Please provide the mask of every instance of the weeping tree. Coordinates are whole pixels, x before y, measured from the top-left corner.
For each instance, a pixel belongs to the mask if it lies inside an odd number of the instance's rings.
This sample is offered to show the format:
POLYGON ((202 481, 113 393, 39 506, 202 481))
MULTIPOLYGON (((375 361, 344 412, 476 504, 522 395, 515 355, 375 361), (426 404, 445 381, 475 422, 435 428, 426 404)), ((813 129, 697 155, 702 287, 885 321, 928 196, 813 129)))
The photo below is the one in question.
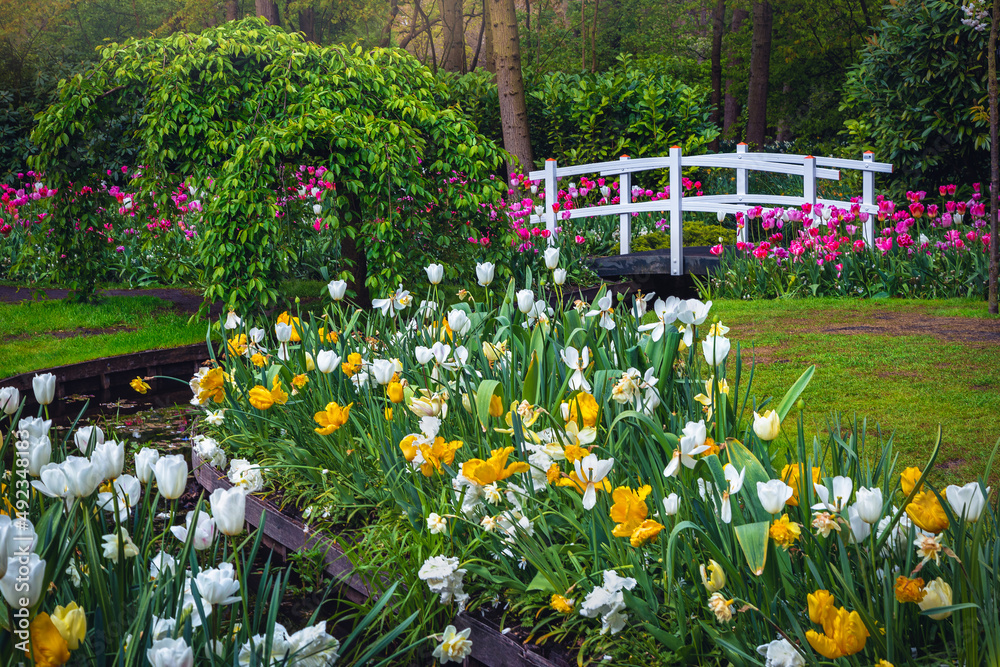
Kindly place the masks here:
POLYGON ((286 196, 290 169, 302 164, 325 166, 331 194, 324 195, 321 218, 339 245, 360 302, 368 301, 368 288, 394 286, 403 268, 405 243, 417 233, 435 234, 426 217, 401 213, 400 200, 424 202, 425 209, 453 220, 470 221, 500 194, 501 181, 490 179, 505 161, 502 149, 476 132, 474 124, 458 112, 435 103, 435 78, 404 50, 322 47, 252 17, 194 34, 178 33, 163 39, 142 39, 104 46, 96 66, 62 84, 59 101, 40 116, 32 138, 39 150, 32 164, 60 194, 52 215, 46 221, 60 251, 63 280, 74 283, 83 297, 94 292, 85 267, 96 255, 88 245, 103 241, 79 231, 97 223, 101 203, 80 195, 80 184, 106 178, 108 155, 131 155, 153 195, 135 203, 149 214, 170 204, 171 188, 181 181, 203 191, 197 246, 206 299, 268 305, 277 299, 276 282, 297 251, 281 242, 284 220, 278 215, 280 198, 286 196))

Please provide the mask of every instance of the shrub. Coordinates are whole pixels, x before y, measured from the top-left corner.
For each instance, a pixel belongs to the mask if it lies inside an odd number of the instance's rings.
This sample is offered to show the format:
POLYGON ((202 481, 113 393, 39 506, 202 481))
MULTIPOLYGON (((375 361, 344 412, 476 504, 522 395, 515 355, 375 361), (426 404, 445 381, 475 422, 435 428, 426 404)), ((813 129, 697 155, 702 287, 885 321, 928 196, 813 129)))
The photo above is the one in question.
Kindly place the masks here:
MULTIPOLYGON (((683 224, 683 238, 684 246, 713 246, 719 243, 720 238, 727 239, 733 235, 733 231, 720 225, 707 224, 694 220, 685 220, 683 224)), ((636 252, 670 248, 671 242, 668 231, 656 231, 638 237, 632 244, 632 250, 636 252)))

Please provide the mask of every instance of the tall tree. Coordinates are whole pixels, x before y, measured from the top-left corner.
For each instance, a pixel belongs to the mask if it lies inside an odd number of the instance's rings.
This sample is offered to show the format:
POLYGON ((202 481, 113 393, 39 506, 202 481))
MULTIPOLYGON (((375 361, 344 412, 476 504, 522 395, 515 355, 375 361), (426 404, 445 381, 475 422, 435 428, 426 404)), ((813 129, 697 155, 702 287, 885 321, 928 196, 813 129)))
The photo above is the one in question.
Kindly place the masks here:
POLYGON ((277 3, 272 0, 255 0, 255 8, 257 16, 263 17, 272 25, 280 25, 277 3))
MULTIPOLYGON (((721 119, 722 89, 722 50, 725 15, 725 0, 717 0, 712 16, 711 83, 712 88, 711 95, 711 106, 710 119, 712 123, 719 125, 721 119)), ((719 151, 718 137, 709 146, 712 151, 719 151)))
POLYGON ((753 14, 753 26, 747 107, 748 116, 746 142, 759 148, 765 144, 767 121, 767 101, 772 35, 773 14, 771 4, 765 0, 754 2, 752 10, 753 14))
POLYGON ((466 69, 465 36, 463 10, 463 0, 439 0, 442 28, 442 45, 441 66, 447 71, 464 73, 466 69))
MULTIPOLYGON (((533 168, 533 158, 528 127, 528 120, 522 72, 517 20, 514 0, 487 0, 494 53, 504 149, 519 161, 522 169, 529 170, 533 168)), ((513 162, 508 162, 508 170, 511 174, 517 168, 513 162)))
POLYGON ((226 0, 225 9, 226 7, 226 21, 239 20, 239 4, 238 0, 226 0))
POLYGON ((484 14, 483 19, 486 24, 484 39, 484 66, 489 72, 496 73, 496 64, 493 39, 492 20, 490 14, 490 0, 484 0, 484 14))
MULTIPOLYGON (((740 113, 740 105, 735 94, 736 81, 731 77, 726 78, 725 86, 723 124, 723 135, 730 138, 740 113)), ((749 17, 749 11, 738 6, 733 10, 730 28, 731 34, 739 33, 744 23, 749 17)), ((743 63, 742 58, 736 55, 735 50, 730 52, 729 63, 730 71, 742 71, 743 63)))
POLYGON ((998 87, 996 55, 997 50, 998 28, 1000 21, 1000 0, 992 0, 991 25, 988 46, 988 81, 990 140, 990 186, 988 194, 989 200, 990 230, 989 297, 988 303, 989 313, 998 314, 998 273, 1000 273, 1000 231, 998 231, 998 197, 1000 197, 1000 143, 998 139, 1000 120, 998 113, 998 87))
POLYGON ((299 31, 303 33, 306 41, 316 42, 315 19, 315 9, 312 7, 305 7, 299 11, 299 31))

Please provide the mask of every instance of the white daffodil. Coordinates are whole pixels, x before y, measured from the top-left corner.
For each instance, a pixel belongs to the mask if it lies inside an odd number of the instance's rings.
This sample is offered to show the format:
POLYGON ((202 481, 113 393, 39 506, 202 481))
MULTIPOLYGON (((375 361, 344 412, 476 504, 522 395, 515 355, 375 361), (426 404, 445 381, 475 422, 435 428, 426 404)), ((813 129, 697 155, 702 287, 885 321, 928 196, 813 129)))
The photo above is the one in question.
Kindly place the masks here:
POLYGON ((574 467, 579 483, 585 486, 582 500, 584 509, 591 510, 596 503, 596 484, 601 483, 611 470, 614 464, 614 459, 601 460, 593 453, 574 462, 574 467))
POLYGON ((820 502, 812 506, 812 510, 824 510, 832 512, 840 512, 845 509, 850 501, 853 490, 853 482, 851 478, 843 476, 837 476, 832 479, 832 499, 830 491, 826 486, 819 484, 814 484, 814 488, 820 502))
POLYGON ((568 386, 571 391, 581 390, 589 393, 591 390, 591 385, 586 379, 584 372, 589 365, 590 361, 590 351, 588 347, 585 347, 581 350, 571 347, 567 347, 561 351, 561 356, 568 369, 572 371, 568 386))
POLYGON ((707 430, 704 419, 697 422, 688 422, 683 429, 678 448, 674 453, 670 461, 664 470, 664 477, 676 477, 682 464, 689 469, 694 467, 696 462, 693 457, 710 449, 705 444, 707 437, 707 430))
POLYGON ((722 494, 722 500, 720 513, 720 517, 723 522, 729 524, 732 519, 730 498, 742 489, 746 471, 745 467, 741 470, 737 472, 736 468, 731 464, 725 464, 723 471, 728 487, 722 494))
POLYGON ((668 326, 672 326, 678 317, 679 310, 681 309, 683 302, 678 298, 671 296, 665 300, 657 299, 654 303, 654 313, 657 318, 656 322, 639 326, 637 331, 644 332, 649 332, 653 341, 659 341, 664 335, 668 326))
POLYGON ((616 326, 613 316, 613 298, 611 294, 606 294, 599 299, 594 309, 586 313, 586 317, 599 317, 599 326, 607 330, 613 330, 616 326))

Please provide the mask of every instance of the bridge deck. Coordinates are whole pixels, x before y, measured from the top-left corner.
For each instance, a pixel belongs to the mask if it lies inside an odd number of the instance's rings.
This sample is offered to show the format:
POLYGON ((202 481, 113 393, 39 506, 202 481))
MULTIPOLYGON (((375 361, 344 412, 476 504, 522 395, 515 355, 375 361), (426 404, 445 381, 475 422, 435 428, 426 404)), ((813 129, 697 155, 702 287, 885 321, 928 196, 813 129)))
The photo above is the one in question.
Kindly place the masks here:
MULTIPOLYGON (((670 275, 670 249, 666 248, 614 256, 590 258, 591 267, 600 277, 670 275)), ((684 247, 684 274, 706 275, 718 266, 720 260, 709 252, 710 246, 684 247)))

